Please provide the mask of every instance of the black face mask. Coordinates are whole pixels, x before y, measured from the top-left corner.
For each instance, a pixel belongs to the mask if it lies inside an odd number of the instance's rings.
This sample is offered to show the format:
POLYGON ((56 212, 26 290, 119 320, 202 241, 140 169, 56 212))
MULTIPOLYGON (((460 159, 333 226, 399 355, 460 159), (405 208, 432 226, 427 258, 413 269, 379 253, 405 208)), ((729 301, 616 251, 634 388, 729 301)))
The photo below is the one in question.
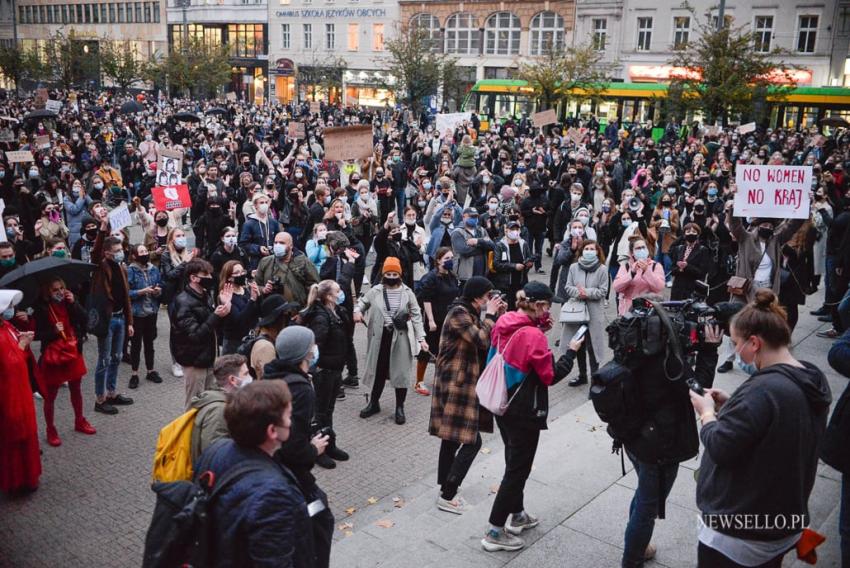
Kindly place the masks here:
POLYGON ((247 274, 241 274, 241 275, 233 277, 233 282, 234 284, 239 286, 243 286, 246 284, 247 280, 247 274))
POLYGON ((400 241, 402 236, 401 233, 396 233, 391 235, 391 239, 395 241, 400 241))
POLYGON ((401 282, 401 278, 397 277, 395 278, 383 277, 382 282, 385 286, 389 287, 393 287, 398 286, 401 282))
POLYGON ((163 227, 167 226, 168 222, 168 218, 166 217, 161 217, 157 219, 156 219, 155 223, 160 227, 163 227))
POLYGON ((695 207, 694 210, 694 214, 697 215, 704 215, 705 212, 704 207, 695 207))
POLYGON ((762 239, 766 240, 773 236, 774 231, 773 228, 759 227, 758 230, 758 236, 762 239))
POLYGON ((686 234, 684 238, 688 243, 692 243, 696 242, 698 238, 698 234, 689 233, 691 234, 686 234))
POLYGON ((208 209, 208 211, 211 217, 216 217, 220 216, 222 212, 220 208, 218 207, 212 207, 208 209))
POLYGON ((150 255, 140 255, 136 257, 139 264, 144 265, 148 264, 150 257, 150 255))
POLYGON ((96 229, 90 229, 85 231, 85 234, 88 240, 92 241, 96 239, 98 233, 98 229, 94 228, 96 229))
POLYGON ((199 283, 205 291, 210 291, 214 286, 214 279, 211 277, 200 277, 199 283))

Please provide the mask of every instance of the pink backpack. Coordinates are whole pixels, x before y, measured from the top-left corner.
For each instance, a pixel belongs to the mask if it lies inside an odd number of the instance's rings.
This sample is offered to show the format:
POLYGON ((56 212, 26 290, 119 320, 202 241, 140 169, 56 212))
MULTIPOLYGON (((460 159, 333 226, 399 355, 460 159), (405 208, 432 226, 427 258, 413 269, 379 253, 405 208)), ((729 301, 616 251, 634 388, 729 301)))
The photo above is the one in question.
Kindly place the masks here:
POLYGON ((518 329, 508 341, 503 351, 497 348, 496 352, 487 364, 480 376, 476 386, 476 392, 480 405, 495 415, 501 416, 505 414, 510 403, 522 387, 522 383, 509 401, 508 399, 505 372, 504 368, 505 362, 502 354, 508 347, 513 338, 519 333, 518 329))

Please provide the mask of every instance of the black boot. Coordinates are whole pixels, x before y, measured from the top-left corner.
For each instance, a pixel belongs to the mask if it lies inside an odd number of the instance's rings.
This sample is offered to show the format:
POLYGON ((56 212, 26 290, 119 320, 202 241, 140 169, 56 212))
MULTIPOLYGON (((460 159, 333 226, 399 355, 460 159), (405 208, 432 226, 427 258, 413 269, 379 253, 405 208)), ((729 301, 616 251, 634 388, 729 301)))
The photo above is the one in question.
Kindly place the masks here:
POLYGON ((326 452, 318 456, 315 463, 321 467, 328 469, 335 469, 336 465, 335 461, 328 456, 326 452))
POLYGON ((365 419, 376 414, 380 412, 380 406, 377 399, 373 397, 369 402, 360 412, 360 417, 365 419))
POLYGON ((732 362, 727 360, 728 361, 723 362, 717 369, 718 374, 719 373, 726 373, 732 370, 733 364, 732 362))
POLYGON ((395 412, 395 422, 399 425, 403 425, 406 421, 404 410, 403 406, 397 406, 395 412))
POLYGON ((348 461, 350 457, 348 453, 338 448, 335 442, 327 447, 324 453, 327 456, 336 461, 348 461))

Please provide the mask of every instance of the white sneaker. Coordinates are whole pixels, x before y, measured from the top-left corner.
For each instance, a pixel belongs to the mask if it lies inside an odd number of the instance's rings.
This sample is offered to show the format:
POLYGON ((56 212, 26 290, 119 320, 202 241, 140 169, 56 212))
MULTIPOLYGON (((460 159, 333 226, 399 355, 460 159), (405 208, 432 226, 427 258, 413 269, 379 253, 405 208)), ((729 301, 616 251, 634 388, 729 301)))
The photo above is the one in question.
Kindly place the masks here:
POLYGON ((466 503, 462 498, 457 496, 451 500, 447 500, 438 495, 437 500, 437 505, 438 509, 444 511, 459 515, 463 514, 466 509, 466 503))
POLYGON ((172 372, 173 376, 177 378, 181 378, 184 377, 184 373, 183 369, 181 365, 175 362, 172 366, 172 372))
POLYGON ((507 551, 514 551, 522 549, 525 544, 522 539, 509 533, 504 529, 499 530, 491 529, 486 532, 484 537, 481 542, 482 546, 486 552, 494 552, 502 550, 507 551))
POLYGON ((520 535, 525 530, 533 528, 539 525, 539 519, 532 516, 527 513, 523 513, 521 516, 515 515, 511 515, 506 524, 505 529, 508 532, 514 535, 520 535))
POLYGON ((668 281, 667 283, 666 281, 666 287, 668 288, 672 288, 672 281, 668 281))

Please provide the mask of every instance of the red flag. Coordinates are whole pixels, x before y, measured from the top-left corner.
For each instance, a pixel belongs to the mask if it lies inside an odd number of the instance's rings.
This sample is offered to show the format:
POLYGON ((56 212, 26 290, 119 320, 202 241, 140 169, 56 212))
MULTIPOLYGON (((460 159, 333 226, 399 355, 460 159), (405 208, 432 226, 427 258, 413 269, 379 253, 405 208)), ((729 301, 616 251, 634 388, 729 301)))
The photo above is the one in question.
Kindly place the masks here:
POLYGON ((152 189, 152 193, 156 210, 170 210, 182 208, 188 208, 192 205, 188 187, 186 184, 171 186, 157 186, 152 189))

